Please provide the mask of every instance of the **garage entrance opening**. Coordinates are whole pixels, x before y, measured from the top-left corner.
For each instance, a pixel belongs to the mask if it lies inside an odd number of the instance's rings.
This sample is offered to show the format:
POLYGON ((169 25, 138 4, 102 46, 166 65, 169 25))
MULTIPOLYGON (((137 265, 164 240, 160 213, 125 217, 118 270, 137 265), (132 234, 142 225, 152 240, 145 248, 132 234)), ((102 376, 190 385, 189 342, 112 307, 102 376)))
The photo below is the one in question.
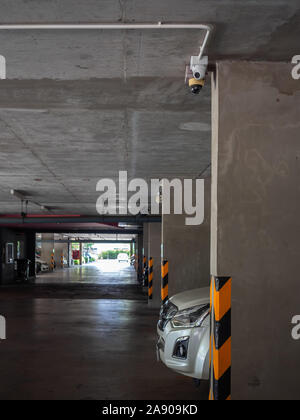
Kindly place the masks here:
POLYGON ((108 235, 103 238, 99 235, 88 234, 84 235, 52 234, 37 234, 36 249, 36 266, 35 293, 40 296, 55 294, 55 297, 59 296, 69 298, 79 294, 85 298, 113 298, 142 300, 147 301, 147 295, 137 280, 137 274, 134 253, 134 237, 119 240, 116 235, 108 235))
POLYGON ((50 235, 41 235, 37 235, 36 252, 36 284, 62 284, 69 283, 92 284, 105 285, 103 284, 137 285, 137 274, 135 269, 132 240, 103 239, 95 239, 92 235, 89 236, 73 238, 67 235, 50 235))

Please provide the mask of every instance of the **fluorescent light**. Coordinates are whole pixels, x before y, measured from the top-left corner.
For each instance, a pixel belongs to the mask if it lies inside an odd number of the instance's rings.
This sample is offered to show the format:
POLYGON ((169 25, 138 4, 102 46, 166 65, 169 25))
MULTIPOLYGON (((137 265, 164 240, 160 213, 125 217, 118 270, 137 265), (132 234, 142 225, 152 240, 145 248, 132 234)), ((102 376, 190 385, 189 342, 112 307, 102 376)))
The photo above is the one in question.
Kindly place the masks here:
POLYGON ((10 191, 11 195, 21 200, 26 200, 26 197, 21 193, 16 190, 12 189, 10 191))

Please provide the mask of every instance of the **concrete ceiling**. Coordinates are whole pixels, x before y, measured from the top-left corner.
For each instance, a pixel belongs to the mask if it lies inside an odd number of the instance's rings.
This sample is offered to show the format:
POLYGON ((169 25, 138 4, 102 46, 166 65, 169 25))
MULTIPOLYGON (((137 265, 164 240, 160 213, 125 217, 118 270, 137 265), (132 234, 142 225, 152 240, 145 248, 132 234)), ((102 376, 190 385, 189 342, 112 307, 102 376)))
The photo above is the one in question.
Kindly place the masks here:
MULTIPOLYGON (((7 60, 7 80, 0 82, 0 214, 20 212, 20 204, 9 193, 11 188, 26 192, 33 200, 50 207, 54 213, 96 214, 96 183, 102 177, 116 178, 119 170, 127 170, 130 177, 141 177, 147 179, 158 177, 193 177, 209 175, 210 155, 210 88, 208 84, 199 98, 191 96, 184 86, 185 67, 190 56, 198 52, 203 33, 196 31, 57 31, 36 31, 20 32, 2 31, 0 35, 0 52, 7 60)), ((297 53, 300 36, 300 0, 206 0, 147 0, 47 0, 1 0, 1 12, 0 23, 97 22, 195 22, 215 24, 215 32, 208 48, 211 62, 224 58, 278 60, 288 60, 297 53)), ((29 206, 29 212, 40 213, 40 208, 29 206)))

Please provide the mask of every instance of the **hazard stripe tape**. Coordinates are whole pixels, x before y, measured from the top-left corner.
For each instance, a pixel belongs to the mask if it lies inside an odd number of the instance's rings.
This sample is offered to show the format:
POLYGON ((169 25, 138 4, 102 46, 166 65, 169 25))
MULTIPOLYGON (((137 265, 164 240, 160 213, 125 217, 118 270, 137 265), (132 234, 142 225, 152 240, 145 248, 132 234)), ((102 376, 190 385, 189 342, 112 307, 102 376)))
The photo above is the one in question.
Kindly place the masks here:
POLYGON ((54 270, 54 264, 55 266, 54 261, 54 253, 52 253, 51 256, 51 269, 54 270))
POLYGON ((161 294, 161 298, 163 305, 168 299, 168 281, 169 267, 168 260, 164 260, 162 264, 162 281, 161 294))
POLYGON ((210 391, 209 400, 231 400, 231 299, 232 277, 212 277, 210 294, 211 316, 210 356, 210 391))
POLYGON ((152 256, 149 260, 149 268, 148 285, 148 294, 149 300, 152 300, 153 298, 153 259, 152 256))

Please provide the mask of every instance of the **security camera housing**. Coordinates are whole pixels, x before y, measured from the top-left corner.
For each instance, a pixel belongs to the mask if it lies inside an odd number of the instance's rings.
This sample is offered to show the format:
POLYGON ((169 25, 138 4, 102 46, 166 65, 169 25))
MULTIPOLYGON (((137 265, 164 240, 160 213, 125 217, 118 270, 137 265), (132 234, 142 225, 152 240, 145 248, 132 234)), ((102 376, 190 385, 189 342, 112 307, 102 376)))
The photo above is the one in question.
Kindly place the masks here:
POLYGON ((206 74, 208 65, 208 58, 209 57, 205 56, 201 58, 198 56, 191 56, 190 68, 193 74, 193 76, 196 80, 200 80, 205 79, 206 74))
POLYGON ((194 78, 191 78, 189 81, 189 85, 190 89, 193 94, 198 95, 201 91, 205 83, 205 79, 198 80, 194 78))

